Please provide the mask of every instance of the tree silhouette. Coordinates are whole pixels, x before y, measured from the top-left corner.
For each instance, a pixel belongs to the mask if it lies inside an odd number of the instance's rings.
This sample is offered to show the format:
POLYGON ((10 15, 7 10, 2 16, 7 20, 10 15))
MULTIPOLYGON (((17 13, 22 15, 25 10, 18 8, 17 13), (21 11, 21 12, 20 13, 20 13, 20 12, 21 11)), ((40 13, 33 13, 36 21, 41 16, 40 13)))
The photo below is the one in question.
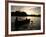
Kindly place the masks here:
POLYGON ((26 12, 23 12, 18 11, 14 12, 11 12, 11 16, 27 16, 26 12))

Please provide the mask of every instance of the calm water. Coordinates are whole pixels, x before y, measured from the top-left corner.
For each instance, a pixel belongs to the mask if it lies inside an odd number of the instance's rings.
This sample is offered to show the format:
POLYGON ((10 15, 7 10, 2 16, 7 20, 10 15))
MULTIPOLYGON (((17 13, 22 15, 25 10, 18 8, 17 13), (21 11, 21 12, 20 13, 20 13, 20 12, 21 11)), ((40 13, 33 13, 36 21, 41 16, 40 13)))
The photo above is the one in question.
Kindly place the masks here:
MULTIPOLYGON (((25 18, 30 19, 30 24, 32 20, 33 22, 33 30, 39 30, 40 28, 40 19, 42 18, 38 17, 31 17, 27 16, 29 17, 17 17, 22 19, 17 19, 19 20, 23 20, 27 19, 25 18)), ((11 29, 15 29, 14 26, 16 17, 14 16, 12 16, 11 19, 11 29)), ((31 24, 30 25, 31 27, 31 24)))

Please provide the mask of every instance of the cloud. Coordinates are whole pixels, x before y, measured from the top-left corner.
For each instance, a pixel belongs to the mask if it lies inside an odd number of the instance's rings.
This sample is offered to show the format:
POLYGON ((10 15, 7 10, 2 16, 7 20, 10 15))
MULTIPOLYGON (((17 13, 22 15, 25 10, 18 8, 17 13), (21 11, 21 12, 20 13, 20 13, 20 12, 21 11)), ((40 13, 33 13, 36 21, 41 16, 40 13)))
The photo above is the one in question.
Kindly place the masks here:
POLYGON ((36 7, 32 6, 33 7, 29 6, 12 6, 11 8, 11 12, 20 11, 25 12, 30 15, 31 14, 37 14, 35 15, 41 14, 40 11, 41 13, 41 8, 40 7, 36 7))

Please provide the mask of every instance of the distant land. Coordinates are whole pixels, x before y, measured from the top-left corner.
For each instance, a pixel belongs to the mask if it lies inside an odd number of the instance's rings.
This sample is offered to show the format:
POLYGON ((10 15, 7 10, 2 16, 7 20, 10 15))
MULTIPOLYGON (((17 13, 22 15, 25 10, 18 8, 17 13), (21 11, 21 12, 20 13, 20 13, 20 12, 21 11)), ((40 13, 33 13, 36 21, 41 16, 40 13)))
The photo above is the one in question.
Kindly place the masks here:
POLYGON ((35 14, 29 15, 25 13, 27 12, 23 12, 17 11, 15 12, 11 12, 11 16, 29 16, 36 17, 40 17, 42 15, 38 14, 40 15, 33 15, 35 14))

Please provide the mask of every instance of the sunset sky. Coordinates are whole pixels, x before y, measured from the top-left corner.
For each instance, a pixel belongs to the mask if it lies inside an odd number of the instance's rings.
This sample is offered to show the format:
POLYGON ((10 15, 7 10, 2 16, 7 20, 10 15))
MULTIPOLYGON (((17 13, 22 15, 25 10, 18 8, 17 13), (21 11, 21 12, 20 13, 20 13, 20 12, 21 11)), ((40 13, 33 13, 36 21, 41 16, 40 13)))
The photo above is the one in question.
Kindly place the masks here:
POLYGON ((25 12, 29 15, 33 14, 31 15, 37 15, 41 14, 41 7, 37 7, 31 6, 33 7, 29 6, 11 6, 11 12, 19 11, 24 12, 25 12))

